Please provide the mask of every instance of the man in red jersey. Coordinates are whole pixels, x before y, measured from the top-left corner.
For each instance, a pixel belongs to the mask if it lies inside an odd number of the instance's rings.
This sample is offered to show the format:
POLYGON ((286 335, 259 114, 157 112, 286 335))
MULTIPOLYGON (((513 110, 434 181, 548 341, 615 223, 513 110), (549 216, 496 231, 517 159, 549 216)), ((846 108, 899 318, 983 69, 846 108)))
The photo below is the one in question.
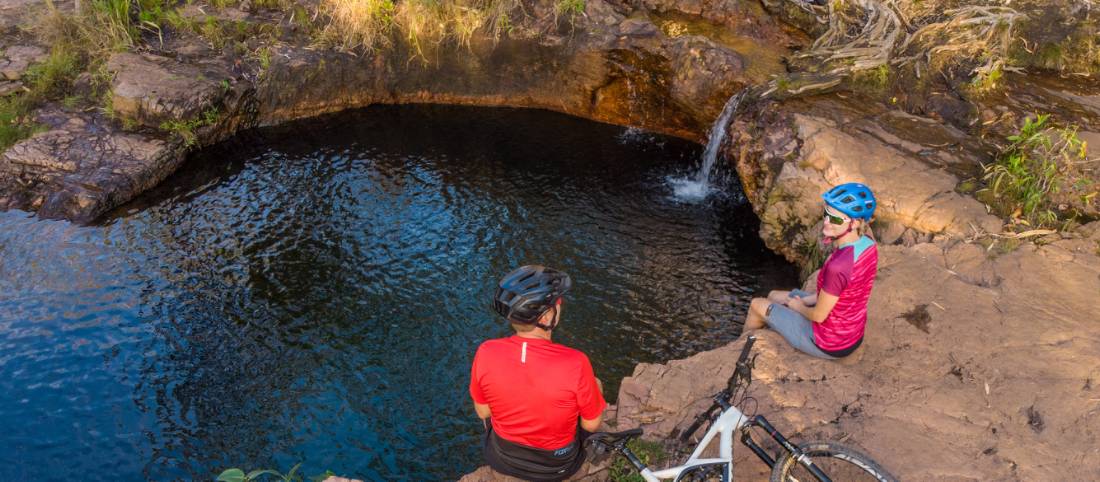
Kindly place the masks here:
POLYGON ((500 282, 492 303, 495 311, 509 321, 516 334, 510 337, 485 341, 478 348, 471 370, 470 392, 477 414, 487 426, 483 455, 491 468, 503 474, 535 481, 562 481, 574 474, 586 460, 581 444, 588 435, 599 427, 606 404, 602 394, 602 385, 595 376, 588 358, 580 351, 552 342, 550 337, 560 321, 563 295, 571 288, 571 278, 565 273, 539 265, 527 265, 509 273, 500 282))

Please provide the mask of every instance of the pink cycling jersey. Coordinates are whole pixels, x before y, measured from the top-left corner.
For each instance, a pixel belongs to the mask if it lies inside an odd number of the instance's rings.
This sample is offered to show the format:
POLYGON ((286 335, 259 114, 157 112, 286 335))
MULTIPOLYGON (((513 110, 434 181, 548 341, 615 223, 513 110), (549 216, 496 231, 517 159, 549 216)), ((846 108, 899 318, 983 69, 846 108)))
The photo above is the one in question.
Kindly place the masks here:
POLYGON ((823 322, 813 324, 814 341, 818 348, 828 352, 841 351, 854 345, 862 340, 867 320, 867 306, 877 269, 877 249, 873 240, 863 235, 858 241, 840 246, 826 261, 817 278, 817 289, 839 297, 839 301, 823 322))

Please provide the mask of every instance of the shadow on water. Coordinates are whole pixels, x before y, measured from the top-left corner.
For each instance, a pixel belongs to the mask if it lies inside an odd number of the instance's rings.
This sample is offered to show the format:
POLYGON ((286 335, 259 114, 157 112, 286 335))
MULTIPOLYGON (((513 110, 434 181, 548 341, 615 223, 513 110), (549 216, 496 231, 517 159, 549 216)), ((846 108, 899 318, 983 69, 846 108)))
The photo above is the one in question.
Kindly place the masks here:
POLYGON ((541 262, 567 270, 576 280, 556 340, 587 352, 612 395, 637 363, 679 358, 733 340, 751 295, 797 281, 794 269, 762 247, 753 213, 737 193, 690 205, 673 199, 663 179, 696 170, 699 145, 537 111, 418 106, 373 108, 248 133, 198 154, 165 184, 112 214, 99 226, 84 228, 7 213, 0 216, 0 391, 0 445, 13 448, 0 456, 0 479, 209 479, 226 466, 287 468, 302 460, 307 473, 331 470, 368 479, 452 479, 478 466, 480 425, 474 420, 466 391, 469 364, 478 342, 508 333, 486 308, 496 278, 519 264, 541 262))

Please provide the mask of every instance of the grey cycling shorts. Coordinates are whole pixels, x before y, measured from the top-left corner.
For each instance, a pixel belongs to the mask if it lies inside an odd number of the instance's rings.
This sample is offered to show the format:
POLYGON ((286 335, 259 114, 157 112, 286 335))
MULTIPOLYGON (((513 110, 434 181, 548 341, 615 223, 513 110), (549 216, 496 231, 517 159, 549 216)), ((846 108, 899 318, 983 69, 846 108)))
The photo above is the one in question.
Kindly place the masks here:
MULTIPOLYGON (((812 321, 795 311, 783 305, 772 303, 770 312, 766 318, 766 322, 769 327, 783 336, 791 346, 804 353, 823 359, 837 359, 825 353, 814 344, 812 321)), ((801 297, 807 296, 811 294, 798 289, 792 290, 791 295, 801 297)))

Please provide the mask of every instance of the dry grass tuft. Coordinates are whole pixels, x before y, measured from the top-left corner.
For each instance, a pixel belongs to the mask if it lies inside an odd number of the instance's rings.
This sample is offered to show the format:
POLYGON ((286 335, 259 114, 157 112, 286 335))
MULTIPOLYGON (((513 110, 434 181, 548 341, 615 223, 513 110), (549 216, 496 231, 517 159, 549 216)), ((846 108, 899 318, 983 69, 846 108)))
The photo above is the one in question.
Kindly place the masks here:
POLYGON ((422 57, 440 45, 450 43, 468 47, 474 35, 480 31, 495 39, 509 32, 515 26, 512 16, 522 12, 521 0, 464 0, 454 1, 414 0, 322 0, 321 11, 327 15, 329 21, 321 36, 322 43, 351 50, 361 49, 371 51, 392 46, 396 37, 400 38, 422 57))

